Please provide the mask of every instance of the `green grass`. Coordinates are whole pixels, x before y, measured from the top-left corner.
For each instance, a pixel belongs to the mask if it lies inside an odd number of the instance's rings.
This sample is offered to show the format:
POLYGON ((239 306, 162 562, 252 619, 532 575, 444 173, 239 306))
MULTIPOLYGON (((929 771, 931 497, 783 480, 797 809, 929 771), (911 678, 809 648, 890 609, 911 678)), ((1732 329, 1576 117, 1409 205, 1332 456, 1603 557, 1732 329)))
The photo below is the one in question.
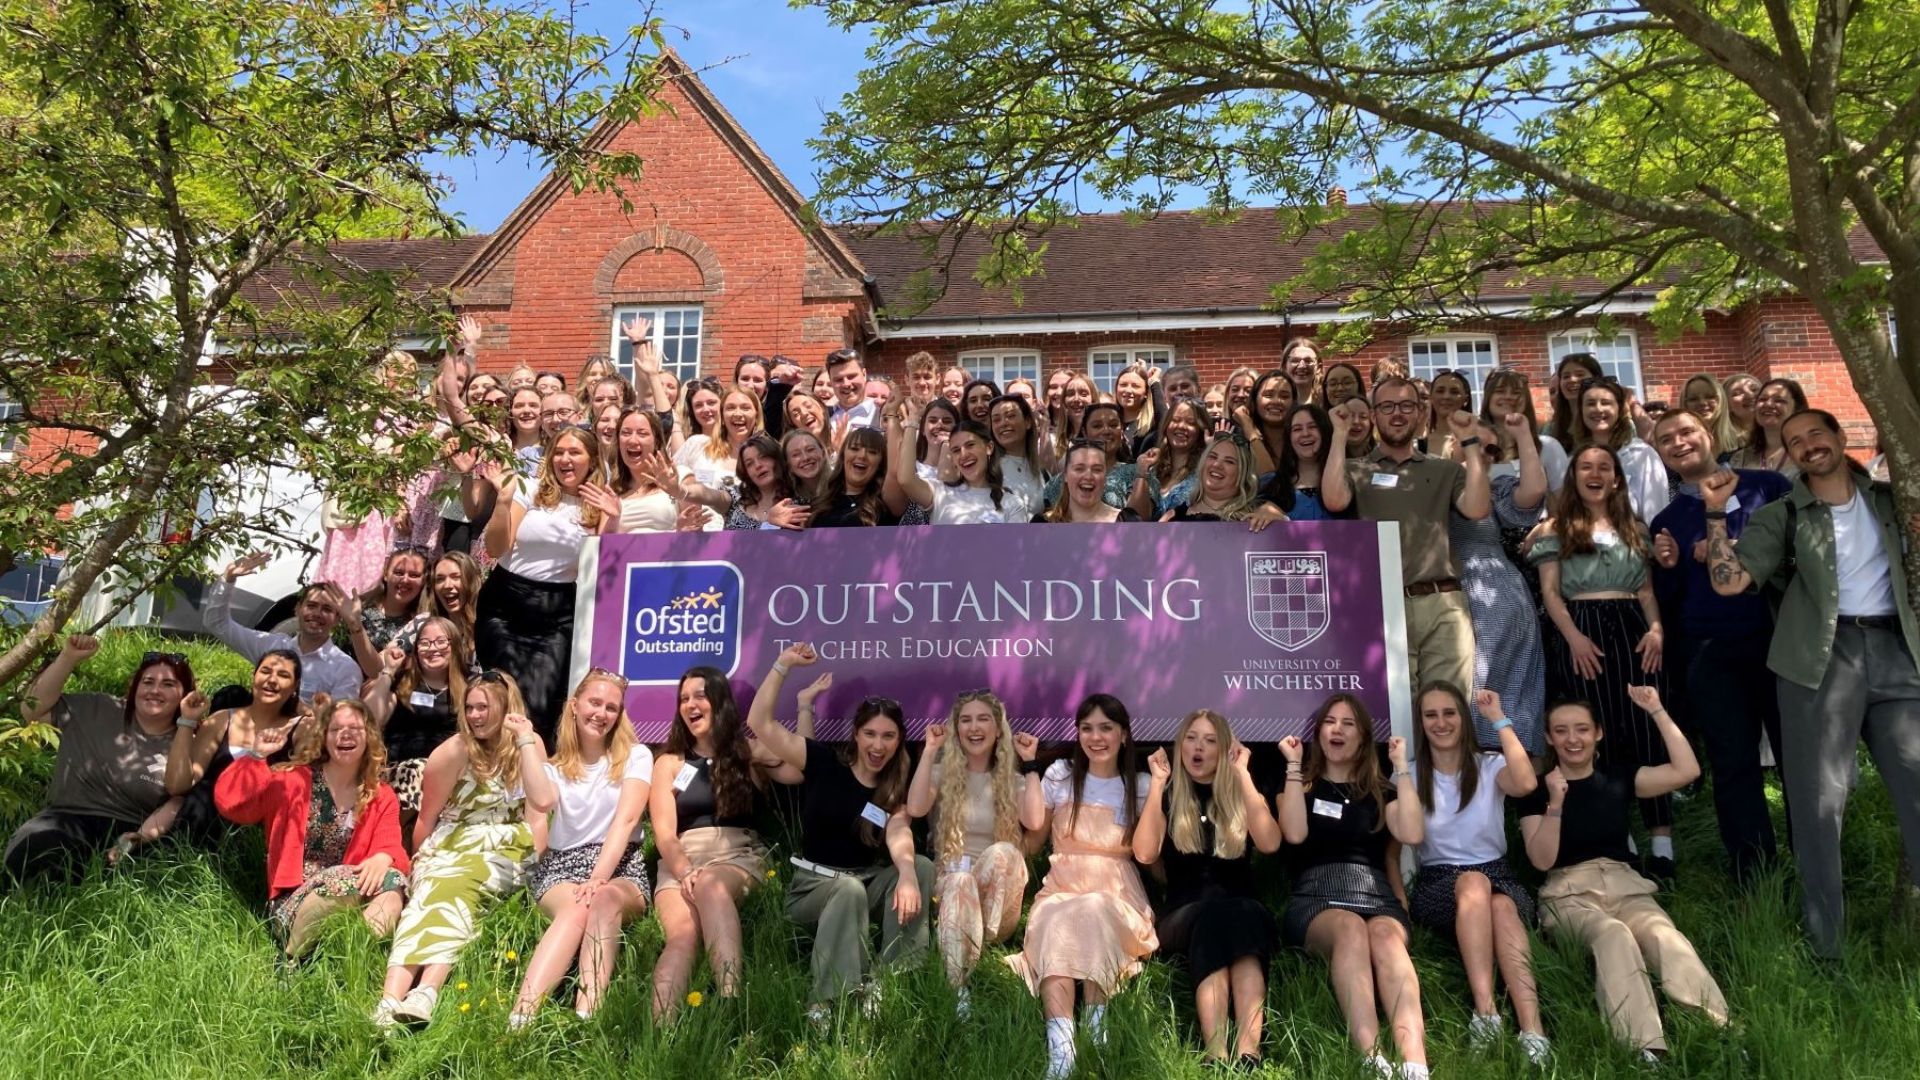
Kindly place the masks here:
MULTIPOLYGON (((29 891, 0 898, 0 1076, 289 1077, 743 1076, 912 1078, 1037 1076, 1045 1052, 1038 1006, 993 952, 975 977, 973 1019, 958 1022, 936 962, 892 976, 878 1018, 843 1017, 831 1035, 813 1035, 801 1016, 808 979, 800 940, 783 916, 777 887, 755 893, 744 912, 749 968, 740 1001, 717 1003, 704 970, 695 979, 708 998, 673 1029, 657 1029, 647 1018, 648 975, 661 942, 650 919, 633 927, 603 1012, 585 1024, 558 1002, 523 1036, 505 1034, 506 1011, 543 922, 522 896, 498 906, 447 987, 435 1025, 420 1034, 384 1038, 368 1024, 386 953, 352 918, 332 923, 313 962, 282 974, 260 914, 262 871, 258 836, 243 836, 216 853, 147 854, 126 870, 62 892, 29 891)), ((1897 1078, 1920 1074, 1920 936, 1911 917, 1892 917, 1898 837, 1884 790, 1869 769, 1853 806, 1845 852, 1853 939, 1844 969, 1823 973, 1808 960, 1787 875, 1748 897, 1733 892, 1723 873, 1709 799, 1703 794, 1680 808, 1681 883, 1667 903, 1727 992, 1738 1027, 1730 1037, 1670 1010, 1674 1055, 1663 1075, 1693 1077, 1897 1078)), ((1188 988, 1168 966, 1155 963, 1116 1000, 1109 1047, 1083 1050, 1083 1076, 1194 1078, 1218 1074, 1199 1064, 1188 988)), ((1365 1076, 1347 1043, 1322 967, 1287 953, 1272 968, 1265 1077, 1356 1079, 1365 1076)), ((1593 1000, 1590 965, 1582 952, 1541 940, 1534 953, 1559 1077, 1613 1077, 1636 1072, 1631 1056, 1611 1042, 1593 1000)), ((1448 944, 1421 934, 1415 941, 1436 1077, 1534 1076, 1514 1047, 1482 1059, 1465 1050, 1466 982, 1448 944)), ((124 634, 81 674, 87 688, 110 685, 151 641, 124 634)), ((196 654, 196 668, 230 680, 245 664, 196 654)))

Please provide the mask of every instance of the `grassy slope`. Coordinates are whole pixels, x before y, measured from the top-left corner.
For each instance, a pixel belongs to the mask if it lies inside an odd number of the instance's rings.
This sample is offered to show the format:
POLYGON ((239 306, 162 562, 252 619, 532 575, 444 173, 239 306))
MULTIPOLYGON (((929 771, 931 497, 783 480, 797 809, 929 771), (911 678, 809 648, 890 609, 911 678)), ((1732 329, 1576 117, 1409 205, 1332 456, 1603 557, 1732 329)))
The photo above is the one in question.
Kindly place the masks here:
MULTIPOLYGON (((745 911, 750 965, 744 999, 728 1006, 709 998, 673 1030, 656 1030, 646 1018, 647 976, 661 939, 651 920, 634 927, 601 1018, 583 1025, 564 1007, 549 1008, 526 1036, 504 1034, 505 1010, 541 928, 540 916, 520 897, 496 910, 449 985, 436 1025, 422 1034, 383 1040, 365 1021, 382 972, 385 950, 351 919, 335 923, 318 959, 290 975, 278 973, 261 918, 258 840, 247 837, 212 855, 146 858, 130 870, 61 894, 31 893, 0 898, 0 1076, 98 1076, 124 1068, 141 1076, 487 1077, 575 1075, 840 1077, 1037 1076, 1044 1050, 1037 1006, 993 954, 976 975, 974 1019, 959 1023, 936 964, 897 977, 876 1020, 845 1017, 831 1037, 811 1036, 800 1015, 808 977, 796 935, 782 917, 777 889, 761 890, 745 911)), ((1730 1041, 1684 1016, 1674 1018, 1675 1055, 1666 1076, 1913 1077, 1920 1068, 1920 945, 1912 923, 1890 917, 1897 834, 1883 790, 1870 773, 1855 801, 1846 852, 1855 939, 1844 974, 1823 974, 1809 964, 1784 882, 1752 899, 1733 894, 1721 873, 1709 799, 1691 799, 1681 813, 1682 883, 1670 906, 1728 993, 1740 1030, 1730 1041)), ((1111 1046, 1085 1054, 1083 1075, 1196 1077, 1207 1074, 1195 1057, 1189 993, 1169 968, 1155 963, 1116 1003, 1111 1046)), ((1289 953, 1276 961, 1271 978, 1267 1076, 1361 1077, 1321 968, 1289 953)), ((1632 1071, 1631 1058, 1611 1043, 1593 1003, 1589 964, 1581 953, 1542 941, 1535 954, 1560 1077, 1612 1076, 1632 1071)), ((1516 1051, 1479 1059, 1465 1052, 1465 980, 1447 944, 1423 935, 1416 941, 1436 1076, 1492 1078, 1528 1073, 1516 1051)), ((80 678, 102 680, 126 669, 149 643, 130 636, 113 642, 80 678)), ((234 658, 196 649, 196 668, 229 679, 246 669, 234 658)))

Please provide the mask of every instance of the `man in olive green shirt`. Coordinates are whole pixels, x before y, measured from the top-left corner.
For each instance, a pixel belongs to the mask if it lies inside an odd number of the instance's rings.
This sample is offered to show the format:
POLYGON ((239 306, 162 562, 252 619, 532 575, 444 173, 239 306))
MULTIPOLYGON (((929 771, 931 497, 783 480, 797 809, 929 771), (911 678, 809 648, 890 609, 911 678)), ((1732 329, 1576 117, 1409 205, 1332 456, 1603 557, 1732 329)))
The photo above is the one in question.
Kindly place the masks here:
MULTIPOLYGON (((1338 514, 1352 504, 1364 520, 1396 522, 1399 529, 1411 685, 1439 680, 1449 682, 1470 695, 1474 686, 1474 641, 1469 607, 1461 587, 1449 537, 1449 515, 1455 511, 1470 519, 1486 518, 1492 507, 1484 453, 1467 454, 1465 465, 1419 452, 1413 443, 1421 406, 1416 388, 1404 379, 1387 378, 1374 387, 1372 408, 1380 443, 1372 453, 1322 477, 1322 498, 1328 510, 1338 514)), ((1447 419, 1457 445, 1477 446, 1471 414, 1461 411, 1447 419)), ((1335 410, 1335 431, 1345 431, 1344 407, 1335 410)))
POLYGON ((1783 744, 1783 773, 1795 854, 1802 880, 1806 929, 1816 955, 1837 959, 1842 953, 1844 914, 1840 848, 1845 807, 1853 781, 1856 746, 1864 735, 1900 821, 1910 868, 1920 867, 1920 642, 1900 555, 1904 541, 1890 491, 1851 465, 1838 421, 1825 411, 1807 410, 1790 417, 1781 430, 1785 447, 1801 473, 1787 499, 1770 503, 1750 516, 1736 548, 1726 531, 1727 499, 1738 481, 1725 469, 1699 485, 1706 509, 1709 572, 1715 591, 1729 596, 1770 581, 1785 588, 1767 663, 1777 677, 1783 744))

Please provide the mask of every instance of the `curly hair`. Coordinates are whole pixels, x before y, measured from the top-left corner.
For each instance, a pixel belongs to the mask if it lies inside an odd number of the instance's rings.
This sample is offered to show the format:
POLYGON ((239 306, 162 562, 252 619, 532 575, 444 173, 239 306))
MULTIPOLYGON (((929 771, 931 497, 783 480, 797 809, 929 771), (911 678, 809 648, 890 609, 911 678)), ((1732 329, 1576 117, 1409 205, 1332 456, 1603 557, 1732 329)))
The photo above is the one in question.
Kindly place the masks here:
POLYGON ((304 724, 299 727, 300 742, 287 761, 275 766, 276 771, 285 771, 299 766, 322 767, 332 760, 325 741, 335 718, 350 712, 358 714, 364 729, 364 748, 356 779, 357 794, 356 813, 364 814, 378 793, 387 761, 387 753, 379 725, 373 721, 368 706, 359 698, 344 698, 330 702, 317 724, 304 724))
POLYGON ((946 864, 963 854, 967 813, 969 772, 964 749, 959 745, 958 728, 962 709, 969 704, 982 703, 991 711, 996 732, 988 760, 989 789, 994 812, 994 841, 1016 842, 1022 834, 1017 805, 1016 756, 1012 749, 1012 735, 1003 702, 987 690, 964 692, 955 699, 948 718, 949 741, 940 749, 934 763, 940 772, 934 805, 938 812, 933 828, 932 843, 936 864, 946 864))

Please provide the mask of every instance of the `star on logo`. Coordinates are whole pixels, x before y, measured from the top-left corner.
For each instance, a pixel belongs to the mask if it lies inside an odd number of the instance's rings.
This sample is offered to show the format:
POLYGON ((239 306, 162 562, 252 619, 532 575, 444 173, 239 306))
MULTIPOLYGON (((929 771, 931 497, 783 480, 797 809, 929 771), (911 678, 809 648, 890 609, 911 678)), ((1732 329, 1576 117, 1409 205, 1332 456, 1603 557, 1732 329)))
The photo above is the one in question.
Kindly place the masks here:
POLYGON ((723 594, 716 589, 699 594, 696 598, 700 606, 707 608, 718 608, 723 598, 723 594))

